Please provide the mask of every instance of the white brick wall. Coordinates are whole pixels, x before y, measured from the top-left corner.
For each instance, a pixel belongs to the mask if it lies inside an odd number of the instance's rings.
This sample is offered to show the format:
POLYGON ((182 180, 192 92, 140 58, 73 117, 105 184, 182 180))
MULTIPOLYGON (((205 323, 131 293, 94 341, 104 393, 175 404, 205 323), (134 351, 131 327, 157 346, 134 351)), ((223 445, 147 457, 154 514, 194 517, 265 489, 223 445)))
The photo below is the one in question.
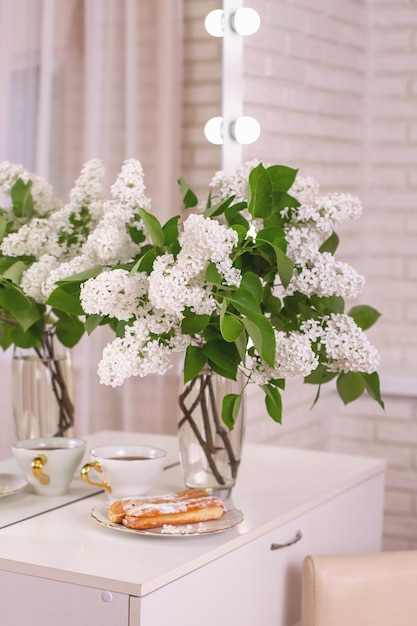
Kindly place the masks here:
MULTIPOLYGON (((386 499, 385 545, 388 549, 417 547, 417 273, 417 194, 417 2, 410 0, 251 0, 262 19, 261 31, 246 40, 244 113, 257 117, 263 129, 259 142, 245 149, 245 160, 254 157, 295 166, 319 179, 324 190, 350 191, 360 196, 366 208, 363 219, 343 229, 341 254, 368 278, 361 302, 370 303, 383 313, 379 324, 368 332, 382 356, 381 371, 394 377, 400 390, 405 375, 411 378, 412 395, 387 393, 385 414, 367 397, 345 408, 335 394, 327 389, 316 407, 310 411, 314 390, 294 382, 284 394, 284 419, 281 427, 265 417, 262 394, 253 389, 247 398, 248 439, 287 445, 325 448, 386 458, 388 465, 386 499)), ((186 44, 200 55, 187 61, 186 90, 185 167, 190 184, 204 187, 220 162, 219 150, 205 144, 201 127, 208 116, 219 114, 220 83, 216 71, 220 53, 219 41, 208 42, 202 24, 207 11, 218 6, 215 2, 185 0, 185 10, 194 38, 186 44), (207 72, 208 84, 204 82, 203 69, 207 72)))

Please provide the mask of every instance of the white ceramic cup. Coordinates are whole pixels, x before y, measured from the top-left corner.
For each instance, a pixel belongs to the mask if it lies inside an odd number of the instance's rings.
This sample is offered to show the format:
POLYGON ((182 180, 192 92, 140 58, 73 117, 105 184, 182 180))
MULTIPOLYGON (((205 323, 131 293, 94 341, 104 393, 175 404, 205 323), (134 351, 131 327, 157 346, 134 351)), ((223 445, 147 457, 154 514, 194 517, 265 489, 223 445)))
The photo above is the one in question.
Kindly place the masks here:
POLYGON ((84 465, 81 471, 81 476, 86 483, 94 486, 104 488, 110 500, 147 495, 164 467, 167 454, 165 450, 155 447, 146 445, 124 444, 115 444, 96 447, 90 450, 91 462, 84 465), (89 473, 93 470, 100 474, 98 482, 91 480, 89 473))
POLYGON ((86 442, 82 439, 63 437, 48 437, 22 440, 15 443, 12 447, 13 455, 24 473, 26 478, 37 494, 45 496, 58 496, 67 492, 75 472, 82 461, 86 446, 86 442))

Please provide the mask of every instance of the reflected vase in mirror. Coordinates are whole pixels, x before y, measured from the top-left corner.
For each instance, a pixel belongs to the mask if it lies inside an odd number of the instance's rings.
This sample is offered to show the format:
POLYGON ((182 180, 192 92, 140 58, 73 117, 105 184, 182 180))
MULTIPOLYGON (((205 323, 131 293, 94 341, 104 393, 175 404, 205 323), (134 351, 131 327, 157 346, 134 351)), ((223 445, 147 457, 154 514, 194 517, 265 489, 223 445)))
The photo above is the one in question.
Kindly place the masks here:
POLYGON ((73 436, 74 412, 72 368, 70 351, 59 343, 53 330, 48 328, 43 333, 40 347, 26 349, 14 347, 12 363, 12 405, 17 440, 41 437, 64 436, 73 436))

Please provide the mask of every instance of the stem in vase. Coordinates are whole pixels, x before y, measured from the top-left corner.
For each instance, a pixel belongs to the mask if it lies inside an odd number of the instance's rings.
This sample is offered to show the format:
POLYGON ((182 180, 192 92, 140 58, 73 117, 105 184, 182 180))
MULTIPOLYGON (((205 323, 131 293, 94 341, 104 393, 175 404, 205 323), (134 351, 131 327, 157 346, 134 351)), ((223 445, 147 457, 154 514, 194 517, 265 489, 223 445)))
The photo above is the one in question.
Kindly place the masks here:
POLYGON ((216 432, 222 440, 225 447, 232 473, 232 477, 236 479, 238 467, 240 463, 240 459, 236 459, 229 437, 229 432, 223 424, 218 413, 217 408, 216 399, 213 387, 212 377, 208 375, 208 386, 214 421, 216 428, 216 432))
POLYGON ((179 428, 187 422, 190 426, 196 438, 204 453, 210 468, 216 480, 220 485, 224 485, 226 481, 217 467, 215 460, 215 454, 220 450, 214 443, 214 437, 211 429, 210 410, 213 417, 216 432, 221 438, 223 442, 231 469, 233 478, 237 476, 237 470, 239 463, 235 456, 228 436, 228 432, 222 424, 217 408, 211 373, 202 373, 188 383, 186 387, 179 397, 179 402, 183 415, 179 423, 179 428), (193 412, 198 406, 200 407, 205 439, 203 437, 193 417, 193 412), (185 401, 197 383, 199 381, 199 390, 190 408, 187 408, 185 401), (205 393, 207 389, 209 393, 209 405, 205 393))
POLYGON ((60 360, 56 358, 54 346, 54 336, 53 332, 45 331, 42 336, 41 343, 41 348, 36 348, 36 352, 43 363, 50 373, 52 385, 52 389, 56 399, 59 411, 58 424, 58 428, 55 436, 63 436, 68 429, 74 425, 74 406, 69 394, 67 384, 62 369, 60 360))

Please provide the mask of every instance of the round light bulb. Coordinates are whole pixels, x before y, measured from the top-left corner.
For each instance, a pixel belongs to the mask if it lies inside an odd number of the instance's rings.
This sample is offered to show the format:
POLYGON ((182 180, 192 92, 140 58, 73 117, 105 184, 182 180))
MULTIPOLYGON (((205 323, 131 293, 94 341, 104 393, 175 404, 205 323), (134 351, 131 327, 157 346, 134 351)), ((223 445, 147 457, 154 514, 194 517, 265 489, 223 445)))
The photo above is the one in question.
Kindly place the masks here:
POLYGON ((231 126, 231 133, 237 142, 241 144, 250 144, 255 142, 259 137, 261 132, 261 128, 259 122, 255 118, 248 116, 242 116, 237 119, 231 126))
POLYGON ((206 122, 204 129, 204 134, 206 138, 209 142, 214 144, 219 145, 223 144, 223 117, 213 117, 206 122))
POLYGON ((251 35, 257 32, 260 26, 260 17, 257 11, 251 8, 245 7, 243 8, 239 8, 232 16, 231 21, 231 25, 233 29, 238 34, 243 36, 247 35, 251 35))
POLYGON ((217 9, 212 11, 205 17, 205 29, 211 36, 216 37, 220 37, 224 36, 224 11, 221 9, 217 9))

